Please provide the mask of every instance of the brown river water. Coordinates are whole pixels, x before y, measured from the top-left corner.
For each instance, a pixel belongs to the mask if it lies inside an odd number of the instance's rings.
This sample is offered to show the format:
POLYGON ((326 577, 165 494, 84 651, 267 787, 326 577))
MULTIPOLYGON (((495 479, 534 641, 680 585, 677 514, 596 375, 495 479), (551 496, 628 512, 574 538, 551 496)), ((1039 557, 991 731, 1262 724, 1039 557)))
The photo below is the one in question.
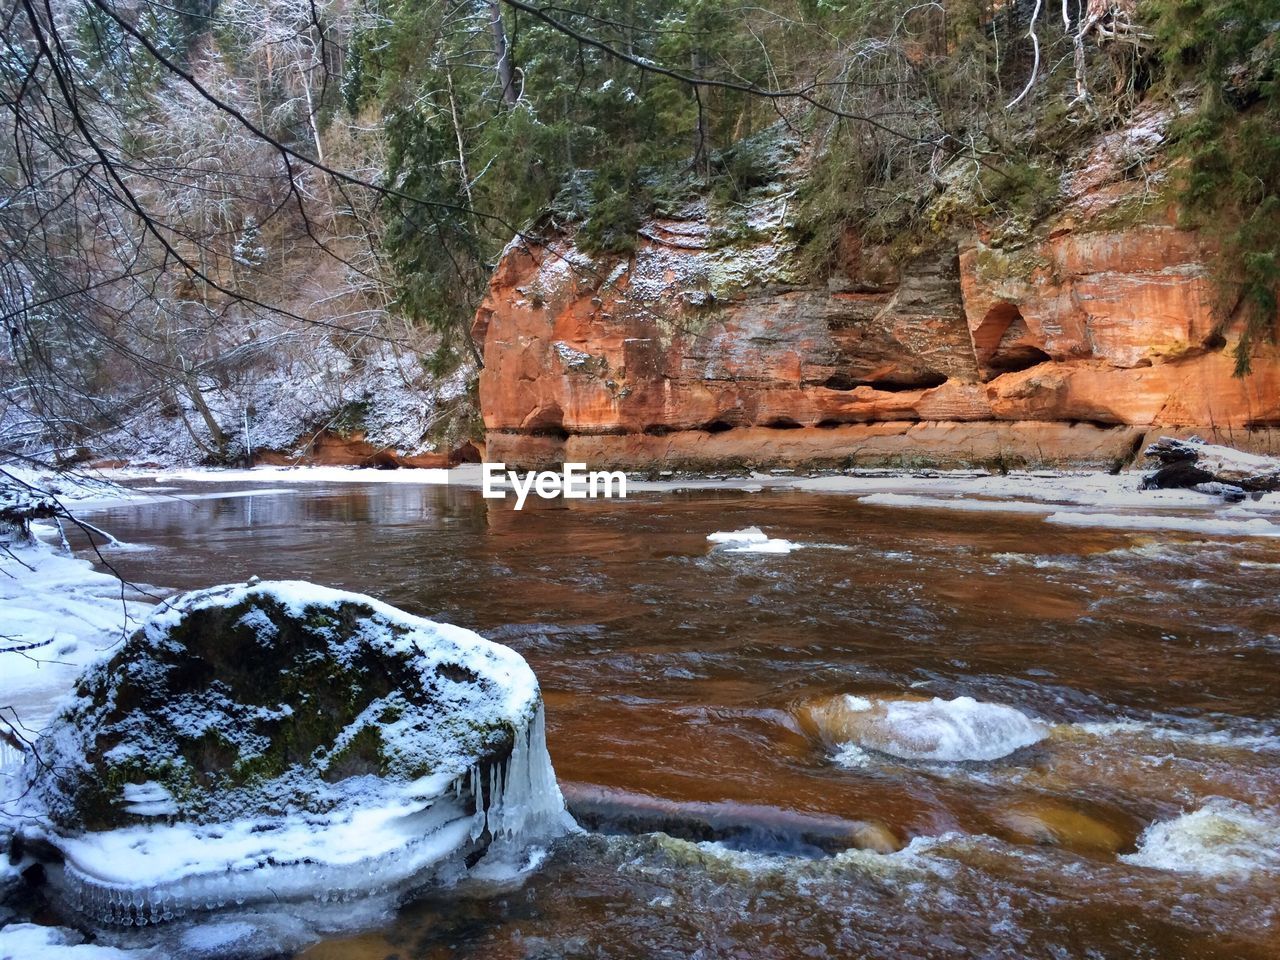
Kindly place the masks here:
POLYGON ((519 650, 541 678, 552 758, 570 803, 595 830, 563 840, 522 884, 474 884, 418 897, 365 933, 335 937, 303 952, 306 960, 588 958, 1280 958, 1280 541, 1051 527, 1035 515, 873 507, 848 496, 787 491, 636 494, 624 501, 530 502, 521 513, 462 488, 351 484, 114 508, 93 518, 122 539, 155 548, 112 554, 116 569, 133 580, 182 590, 251 577, 305 579, 374 595, 414 613, 463 625, 519 650), (813 717, 843 697, 961 697, 1011 706, 1049 725, 1047 738, 994 761, 938 762, 840 750, 839 737, 813 717), (706 535, 753 525, 804 546, 788 554, 731 554, 710 548, 706 535), (1159 864, 1129 861, 1150 824, 1176 821, 1186 828, 1165 839, 1159 864), (618 810, 660 810, 680 837, 654 832, 618 810))

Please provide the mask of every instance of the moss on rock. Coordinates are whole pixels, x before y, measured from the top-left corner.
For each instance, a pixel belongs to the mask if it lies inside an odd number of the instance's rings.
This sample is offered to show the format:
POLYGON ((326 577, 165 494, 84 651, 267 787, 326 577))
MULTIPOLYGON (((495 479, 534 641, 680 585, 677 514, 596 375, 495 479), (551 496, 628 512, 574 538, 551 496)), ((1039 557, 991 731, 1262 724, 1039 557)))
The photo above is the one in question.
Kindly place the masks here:
POLYGON ((62 829, 106 830, 140 822, 140 814, 126 801, 126 786, 159 785, 172 799, 170 817, 196 822, 290 811, 324 813, 344 801, 343 782, 369 776, 406 782, 441 772, 460 775, 474 764, 501 762, 511 753, 518 722, 537 707, 536 683, 520 717, 506 715, 510 698, 499 680, 515 654, 456 628, 440 627, 346 593, 307 603, 266 585, 206 590, 163 606, 109 661, 92 669, 78 684, 75 701, 55 722, 45 742, 51 772, 36 779, 54 824, 62 829), (457 633, 484 645, 478 651, 458 644, 457 633), (190 602, 222 590, 225 602, 190 602))

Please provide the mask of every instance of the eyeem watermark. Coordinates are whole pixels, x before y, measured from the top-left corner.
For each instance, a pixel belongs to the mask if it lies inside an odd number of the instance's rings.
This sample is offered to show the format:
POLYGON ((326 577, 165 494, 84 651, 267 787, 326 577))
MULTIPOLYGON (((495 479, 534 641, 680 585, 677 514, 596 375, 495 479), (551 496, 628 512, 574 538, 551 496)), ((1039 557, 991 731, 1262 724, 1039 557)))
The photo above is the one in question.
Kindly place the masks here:
POLYGON ((506 470, 506 464, 486 462, 483 466, 482 496, 491 499, 505 499, 508 492, 507 483, 516 496, 515 509, 520 510, 531 492, 544 499, 563 497, 567 499, 606 498, 625 498, 627 494, 627 476, 621 471, 588 471, 586 463, 564 463, 561 471, 531 471, 521 475, 517 470, 506 470))

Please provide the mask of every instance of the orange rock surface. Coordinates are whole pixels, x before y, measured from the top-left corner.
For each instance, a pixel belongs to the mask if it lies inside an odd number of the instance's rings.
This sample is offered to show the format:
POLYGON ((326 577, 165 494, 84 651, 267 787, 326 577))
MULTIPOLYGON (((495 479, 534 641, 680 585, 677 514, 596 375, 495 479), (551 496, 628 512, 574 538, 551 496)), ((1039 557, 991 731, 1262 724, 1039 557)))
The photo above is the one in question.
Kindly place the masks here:
POLYGON ((1114 464, 1131 458, 1147 433, 1194 434, 1246 448, 1275 451, 1280 437, 1280 355, 1264 349, 1246 379, 1232 376, 1236 325, 1223 311, 1211 279, 1212 251, 1198 234, 1177 228, 1171 211, 1144 208, 1133 184, 1117 180, 1104 142, 1069 186, 1070 195, 1053 221, 1014 247, 972 235, 895 265, 884 250, 849 242, 842 271, 820 286, 801 280, 784 226, 786 195, 764 198, 749 211, 749 239, 718 238, 704 204, 691 204, 681 217, 647 222, 635 251, 626 256, 589 257, 565 234, 543 244, 515 242, 503 256, 474 324, 486 364, 479 380, 489 459, 528 465, 571 460, 623 467, 797 464, 1114 464), (1119 227, 1117 214, 1137 205, 1140 215, 1119 227))

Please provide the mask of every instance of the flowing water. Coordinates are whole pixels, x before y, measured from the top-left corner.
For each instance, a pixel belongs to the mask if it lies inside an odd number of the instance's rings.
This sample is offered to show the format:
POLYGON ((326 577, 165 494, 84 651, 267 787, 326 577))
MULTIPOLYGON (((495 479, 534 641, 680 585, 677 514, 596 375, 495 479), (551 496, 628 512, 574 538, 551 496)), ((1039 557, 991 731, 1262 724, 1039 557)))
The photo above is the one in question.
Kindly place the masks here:
POLYGON ((304 579, 372 594, 414 613, 470 627, 523 653, 542 682, 551 755, 571 806, 593 830, 564 840, 522 885, 474 883, 415 899, 374 930, 317 944, 306 958, 778 958, 825 957, 1280 958, 1280 541, 1053 527, 1035 515, 891 509, 832 494, 712 491, 635 495, 626 500, 528 504, 522 513, 465 489, 400 485, 334 486, 116 508, 93 519, 123 539, 155 548, 110 555, 128 579, 183 589, 250 577, 304 579), (705 538, 753 525, 802 547, 786 554, 728 553, 705 538), (882 723, 898 709, 897 731, 933 719, 944 727, 924 752, 887 747, 882 723), (984 704, 1013 706, 1020 714, 991 714, 984 704))

